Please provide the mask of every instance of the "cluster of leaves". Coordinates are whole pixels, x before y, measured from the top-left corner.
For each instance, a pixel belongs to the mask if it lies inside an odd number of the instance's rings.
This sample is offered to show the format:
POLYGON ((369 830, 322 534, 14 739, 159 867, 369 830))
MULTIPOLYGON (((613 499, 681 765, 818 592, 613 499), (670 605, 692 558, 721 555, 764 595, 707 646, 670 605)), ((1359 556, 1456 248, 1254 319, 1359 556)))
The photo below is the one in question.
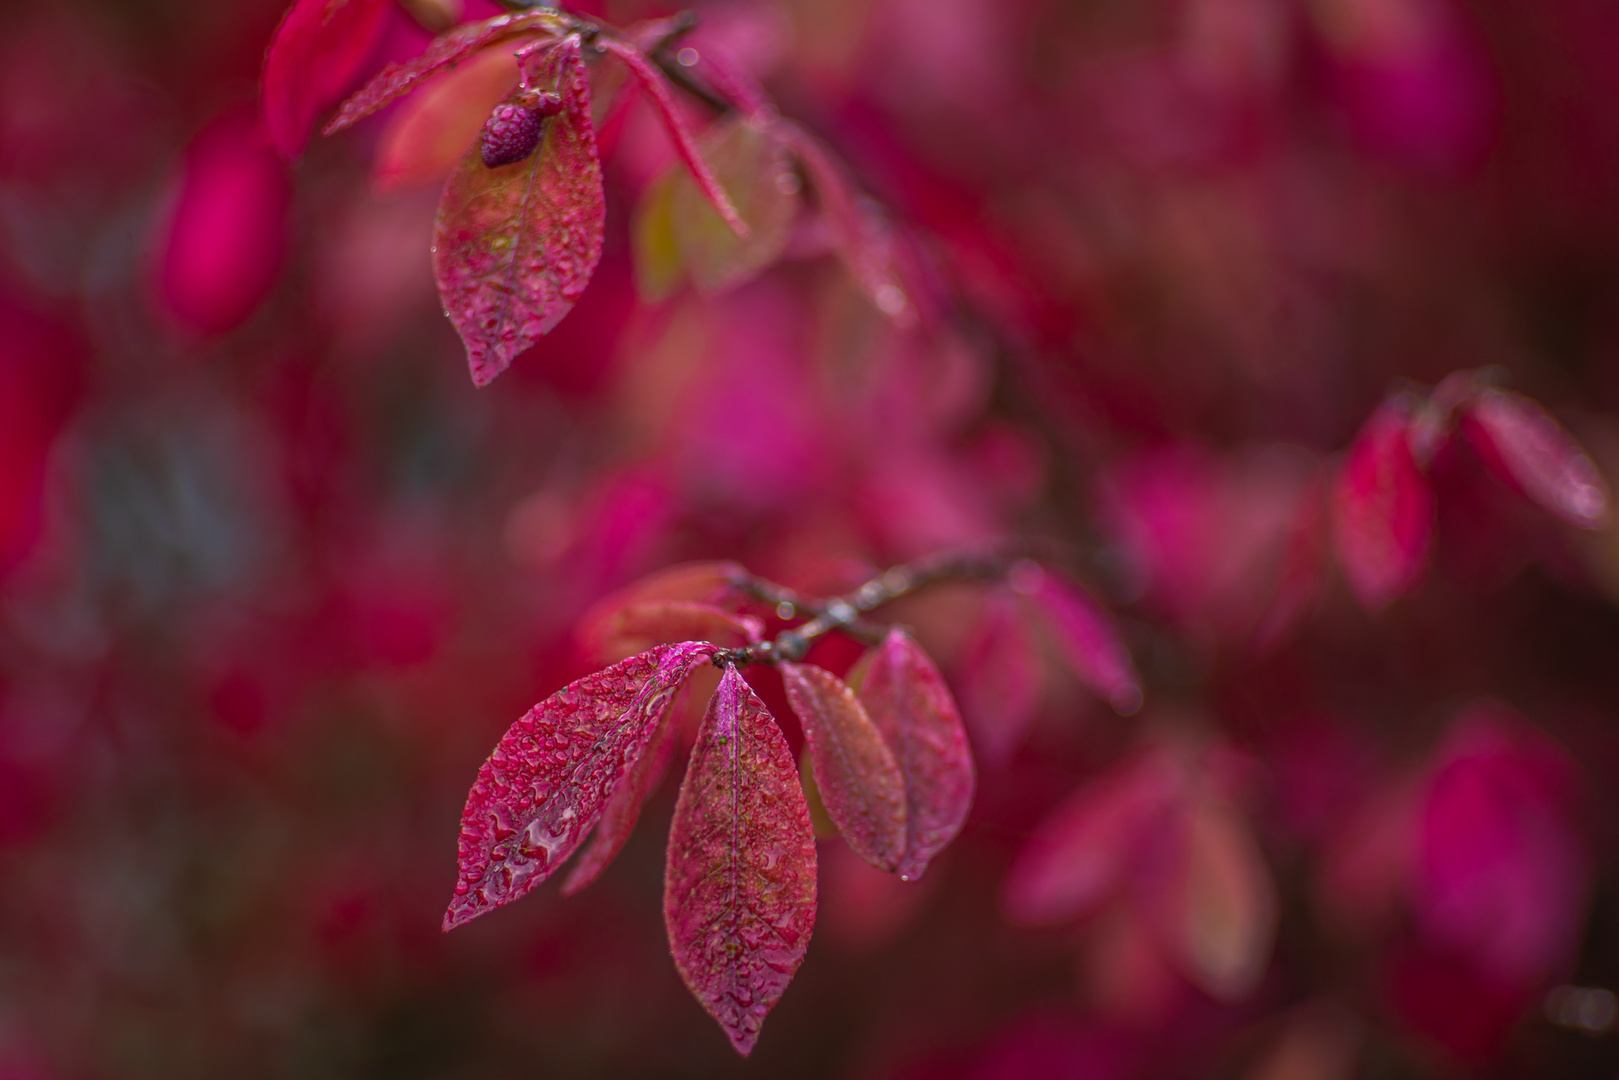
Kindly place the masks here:
MULTIPOLYGON (((695 139, 658 57, 692 24, 687 19, 657 20, 615 30, 548 6, 468 23, 445 32, 416 58, 387 66, 344 103, 324 131, 339 132, 453 69, 505 50, 516 56, 519 83, 490 113, 481 139, 467 148, 442 193, 432 249, 440 300, 465 344, 473 382, 484 387, 566 316, 590 281, 602 254, 605 204, 586 57, 613 56, 651 101, 690 177, 671 176, 647 194, 636 216, 638 275, 648 298, 664 296, 687 275, 706 292, 736 287, 777 261, 788 245, 807 182, 816 197, 823 230, 875 304, 896 320, 914 319, 912 292, 903 285, 896 242, 878 214, 862 201, 846 169, 822 142, 780 114, 748 76, 721 56, 687 49, 694 71, 682 77, 732 115, 695 139), (491 138, 510 129, 523 132, 519 141, 493 154, 491 138)), ((378 31, 389 0, 300 0, 287 13, 268 50, 261 90, 266 127, 276 148, 290 157, 300 152, 318 117, 357 75, 378 31)), ((628 102, 629 91, 620 91, 615 109, 628 102)))
MULTIPOLYGON (((671 567, 600 603, 582 622, 579 635, 597 657, 633 654, 552 694, 510 728, 480 770, 463 814, 459 850, 460 878, 443 924, 447 931, 525 895, 590 840, 562 886, 567 895, 589 886, 621 849, 678 744, 678 699, 696 670, 709 663, 723 670, 695 734, 669 837, 664 912, 674 959, 689 988, 744 1055, 752 1050, 762 1023, 802 961, 815 921, 817 864, 811 804, 860 859, 914 882, 961 828, 972 802, 975 770, 962 717, 939 669, 903 627, 889 627, 843 679, 798 657, 825 625, 788 629, 767 644, 761 619, 743 610, 750 596, 789 594, 730 562, 671 567), (765 662, 777 668, 805 741, 803 781, 776 720, 740 673, 742 663, 765 662)), ((1133 668, 1114 632, 1088 598, 1032 563, 1017 562, 1011 578, 1048 615, 1080 678, 1133 711, 1141 699, 1133 668)), ((847 629, 855 603, 874 607, 880 578, 853 598, 809 605, 847 629)), ((793 615, 807 603, 781 601, 793 615)))

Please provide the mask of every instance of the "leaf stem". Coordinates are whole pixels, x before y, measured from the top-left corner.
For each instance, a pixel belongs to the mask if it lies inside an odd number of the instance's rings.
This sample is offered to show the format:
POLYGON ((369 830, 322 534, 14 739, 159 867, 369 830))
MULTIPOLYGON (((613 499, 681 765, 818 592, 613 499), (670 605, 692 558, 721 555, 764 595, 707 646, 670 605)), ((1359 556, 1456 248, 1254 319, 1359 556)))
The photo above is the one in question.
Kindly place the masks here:
POLYGON ((737 577, 732 583, 760 600, 777 605, 779 614, 786 618, 799 611, 812 612, 813 618, 797 627, 783 631, 772 640, 742 648, 716 651, 711 660, 716 667, 741 666, 752 663, 774 664, 800 661, 814 642, 836 630, 871 644, 880 642, 887 629, 860 618, 865 613, 926 588, 943 583, 1000 580, 1014 574, 1026 560, 1018 554, 977 550, 935 555, 890 568, 849 593, 822 601, 807 598, 795 591, 749 574, 737 577))

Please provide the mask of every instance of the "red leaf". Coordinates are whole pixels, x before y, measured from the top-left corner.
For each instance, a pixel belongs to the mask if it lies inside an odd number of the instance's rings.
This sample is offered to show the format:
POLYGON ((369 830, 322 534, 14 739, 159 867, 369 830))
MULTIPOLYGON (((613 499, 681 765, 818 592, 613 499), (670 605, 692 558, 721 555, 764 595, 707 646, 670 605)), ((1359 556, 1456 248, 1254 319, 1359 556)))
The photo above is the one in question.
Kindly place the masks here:
POLYGON ((852 849, 867 861, 885 870, 895 870, 907 847, 905 782, 897 761, 860 701, 843 681, 818 666, 783 662, 780 667, 790 704, 800 720, 810 749, 815 780, 828 813, 852 849))
POLYGON ((1167 756, 1148 753, 1079 789, 1046 818, 1020 852, 1003 886, 1003 908, 1011 920, 1039 925, 1075 919, 1091 913, 1124 882, 1132 858, 1147 830, 1173 808, 1182 784, 1182 775, 1167 756))
POLYGON ((594 655, 603 662, 612 662, 660 643, 684 641, 705 641, 727 648, 739 647, 761 641, 765 625, 756 617, 734 614, 709 605, 679 601, 661 601, 625 607, 602 621, 597 631, 599 636, 594 655))
POLYGON ((807 807, 790 750, 776 723, 734 666, 727 668, 709 705, 681 789, 670 831, 664 902, 665 918, 675 962, 686 984, 742 1055, 751 1052, 766 1014, 774 1007, 801 963, 814 927, 816 907, 816 850, 807 807))
POLYGON ((894 627, 882 643, 863 658, 848 681, 896 758, 905 782, 907 835, 905 851, 895 870, 908 882, 921 877, 930 859, 956 837, 972 805, 975 780, 974 766, 961 716, 945 682, 930 658, 902 628, 894 627))
POLYGON ((1424 573, 1431 543, 1434 508, 1431 488, 1412 455, 1407 412, 1398 401, 1390 400, 1379 407, 1357 436, 1340 471, 1333 496, 1336 549, 1351 588, 1364 606, 1375 611, 1415 586, 1424 573))
POLYGON ((680 157, 685 163, 708 199, 737 237, 745 239, 749 236, 749 229, 736 210, 725 190, 721 187, 698 148, 680 113, 667 80, 654 64, 633 44, 604 37, 598 42, 599 46, 619 57, 650 96, 680 157))
POLYGON ((458 853, 460 876, 444 920, 446 931, 521 897, 546 879, 574 851, 597 820, 625 776, 641 758, 683 680, 714 651, 703 643, 683 643, 654 649, 579 680, 552 695, 509 728, 481 768, 463 812, 458 853))
POLYGON ((1036 714, 1040 702, 1041 674, 1037 644, 1011 596, 999 590, 991 596, 962 653, 957 680, 963 715, 971 731, 979 759, 994 768, 1006 765, 1036 714))
POLYGON ((372 170, 374 188, 381 192, 420 185, 441 186, 479 134, 493 109, 504 100, 518 83, 518 65, 512 53, 491 50, 475 56, 400 107, 389 119, 379 143, 372 170))
POLYGON ((1131 715, 1141 707, 1142 688, 1129 654, 1104 612, 1087 594, 1048 571, 1026 563, 1013 577, 1013 588, 1026 595, 1045 619, 1060 652, 1083 683, 1106 699, 1120 715, 1131 715))
POLYGON ((661 570, 609 595, 590 607, 579 620, 576 635, 583 649, 591 655, 602 655, 621 615, 627 608, 665 602, 688 602, 717 607, 738 592, 732 582, 747 577, 747 571, 739 564, 728 560, 678 564, 661 570))
POLYGON ((601 254, 605 214, 601 172, 590 115, 589 91, 577 35, 550 48, 536 63, 535 86, 557 92, 563 99, 562 111, 548 120, 540 149, 520 162, 489 169, 476 145, 469 149, 445 187, 435 233, 434 266, 444 307, 466 346, 474 384, 484 386, 565 316, 589 281, 601 254))
POLYGON ((324 129, 324 134, 331 135, 348 127, 417 87, 424 80, 440 72, 478 50, 504 40, 526 34, 533 35, 560 31, 561 25, 555 12, 532 11, 505 15, 458 27, 435 39, 422 54, 408 61, 389 64, 364 87, 345 101, 338 114, 324 129))
POLYGON ((282 155, 291 158, 302 152, 320 112, 338 98, 359 73, 377 39, 391 8, 386 0, 296 0, 276 31, 266 55, 261 87, 263 117, 273 145, 282 155))
POLYGON ((1298 497, 1278 570, 1275 589, 1252 637, 1253 648, 1262 653, 1276 646, 1290 634, 1320 595, 1327 558, 1327 520, 1324 478, 1318 473, 1298 497))
POLYGON ((1463 429, 1483 460, 1501 480, 1553 514, 1578 527, 1597 530, 1606 522, 1609 506, 1608 484, 1573 437, 1535 402, 1517 393, 1486 388, 1469 405, 1463 429))
POLYGON ((666 721, 658 725, 647 748, 611 797, 589 842, 563 882, 561 891, 564 896, 571 896, 594 882, 627 842, 645 801, 656 788, 666 771, 678 740, 676 723, 666 721))

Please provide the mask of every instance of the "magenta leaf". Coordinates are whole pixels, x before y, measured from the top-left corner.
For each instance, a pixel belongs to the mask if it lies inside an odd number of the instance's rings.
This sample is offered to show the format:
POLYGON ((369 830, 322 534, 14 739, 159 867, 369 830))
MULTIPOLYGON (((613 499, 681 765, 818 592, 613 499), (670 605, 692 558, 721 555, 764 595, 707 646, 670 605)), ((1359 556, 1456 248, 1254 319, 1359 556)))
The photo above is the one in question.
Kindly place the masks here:
POLYGON ((385 0, 297 0, 281 22, 267 51, 261 83, 262 108, 265 126, 275 149, 290 159, 302 152, 320 112, 337 99, 357 76, 376 42, 392 6, 385 0))
POLYGON ((324 129, 324 134, 331 135, 346 128, 414 89, 423 81, 441 72, 481 49, 504 40, 527 34, 534 35, 557 31, 561 25, 555 12, 534 11, 504 15, 457 27, 435 39, 421 55, 407 61, 390 64, 344 103, 338 114, 324 129))
POLYGON ((458 852, 460 876, 443 923, 446 931, 517 899, 548 878, 578 846, 603 813, 610 798, 642 756, 683 681, 715 651, 704 642, 660 646, 568 685, 536 706, 506 732, 479 771, 463 813, 458 852))
POLYGON ((654 64, 634 44, 604 37, 598 42, 599 46, 619 57, 651 98, 679 155, 710 202, 738 238, 747 238, 750 231, 704 158, 680 113, 667 80, 654 64))
POLYGON ((593 644, 597 658, 608 662, 645 650, 655 644, 680 641, 706 641, 729 649, 761 641, 765 624, 753 616, 734 614, 710 605, 681 601, 656 601, 623 608, 604 619, 595 632, 598 636, 593 644))
POLYGON ((970 730, 979 759, 991 767, 1005 766, 1036 715, 1040 701, 1041 675, 1038 644, 1023 619, 1013 596, 999 589, 988 597, 985 609, 964 646, 956 680, 962 712, 970 730))
POLYGON ((629 838, 645 801, 656 788, 667 769, 677 743, 677 725, 673 720, 658 724, 646 749, 608 801, 601 818, 579 858, 572 865, 561 887, 563 896, 571 896, 594 882, 617 855, 629 838))
POLYGON ((1377 610, 1416 585, 1425 570, 1432 537, 1434 507, 1431 486, 1417 465, 1410 443, 1408 413, 1396 399, 1380 405, 1357 436, 1338 475, 1333 497, 1333 519, 1336 550, 1350 587, 1365 608, 1377 610))
POLYGON ((974 765, 962 719, 949 690, 934 663, 904 629, 892 627, 883 642, 864 657, 848 680, 875 726, 893 752, 904 779, 907 836, 904 853, 895 870, 908 882, 921 877, 931 859, 958 834, 971 807, 975 783, 974 765))
POLYGON ((801 722, 810 751, 814 777, 828 814, 854 852, 883 870, 895 870, 906 852, 907 836, 905 780, 893 753, 849 686, 826 670, 809 664, 781 663, 780 668, 791 706, 801 722))
POLYGON ((653 573, 604 598, 589 608, 579 620, 576 635, 587 654, 601 655, 606 651, 608 638, 616 634, 621 615, 629 608, 666 602, 687 602, 715 606, 741 594, 733 583, 746 577, 748 572, 739 564, 728 560, 677 564, 653 573))
POLYGON ((809 813, 790 750, 774 719, 734 666, 726 668, 701 725, 670 828, 664 909, 673 956, 686 985, 744 1056, 754 1047, 762 1024, 802 962, 815 923, 817 857, 809 813))
POLYGON ((538 59, 535 83, 560 95, 563 109, 547 120, 539 151, 521 162, 496 168, 485 166, 479 146, 471 147, 447 183, 439 207, 433 256, 442 303, 466 346, 474 384, 485 386, 568 313, 590 279, 601 254, 605 215, 604 195, 579 38, 573 35, 548 50, 538 59))
POLYGON ((1027 924, 1047 924, 1079 918, 1091 913, 1124 884, 1135 853, 1141 848, 1146 831, 1172 811, 1183 779, 1165 755, 1149 753, 1123 764, 1078 790, 1048 816, 1019 853, 1003 885, 1002 906, 1010 920, 1027 924))
POLYGON ((1496 389, 1484 389, 1471 401, 1462 427, 1484 461, 1500 479, 1553 514, 1577 527, 1599 529, 1608 518, 1609 488, 1597 468, 1571 435, 1535 402, 1519 394, 1496 389))
POLYGON ((1132 715, 1142 706, 1141 682, 1128 652, 1105 613, 1086 593, 1050 572, 1030 565, 1020 567, 1012 586, 1025 594, 1044 618, 1059 652, 1084 684, 1107 700, 1120 715, 1132 715))

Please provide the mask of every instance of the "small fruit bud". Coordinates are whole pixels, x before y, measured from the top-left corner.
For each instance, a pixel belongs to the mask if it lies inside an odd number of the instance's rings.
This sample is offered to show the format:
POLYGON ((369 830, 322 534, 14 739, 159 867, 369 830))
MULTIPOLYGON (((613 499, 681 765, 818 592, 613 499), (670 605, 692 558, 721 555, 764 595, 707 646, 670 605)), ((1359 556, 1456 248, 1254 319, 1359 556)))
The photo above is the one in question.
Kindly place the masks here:
POLYGON ((522 161, 532 154, 540 141, 544 125, 544 117, 539 110, 520 103, 506 102, 495 107, 482 130, 480 138, 481 155, 486 166, 493 168, 522 161))

